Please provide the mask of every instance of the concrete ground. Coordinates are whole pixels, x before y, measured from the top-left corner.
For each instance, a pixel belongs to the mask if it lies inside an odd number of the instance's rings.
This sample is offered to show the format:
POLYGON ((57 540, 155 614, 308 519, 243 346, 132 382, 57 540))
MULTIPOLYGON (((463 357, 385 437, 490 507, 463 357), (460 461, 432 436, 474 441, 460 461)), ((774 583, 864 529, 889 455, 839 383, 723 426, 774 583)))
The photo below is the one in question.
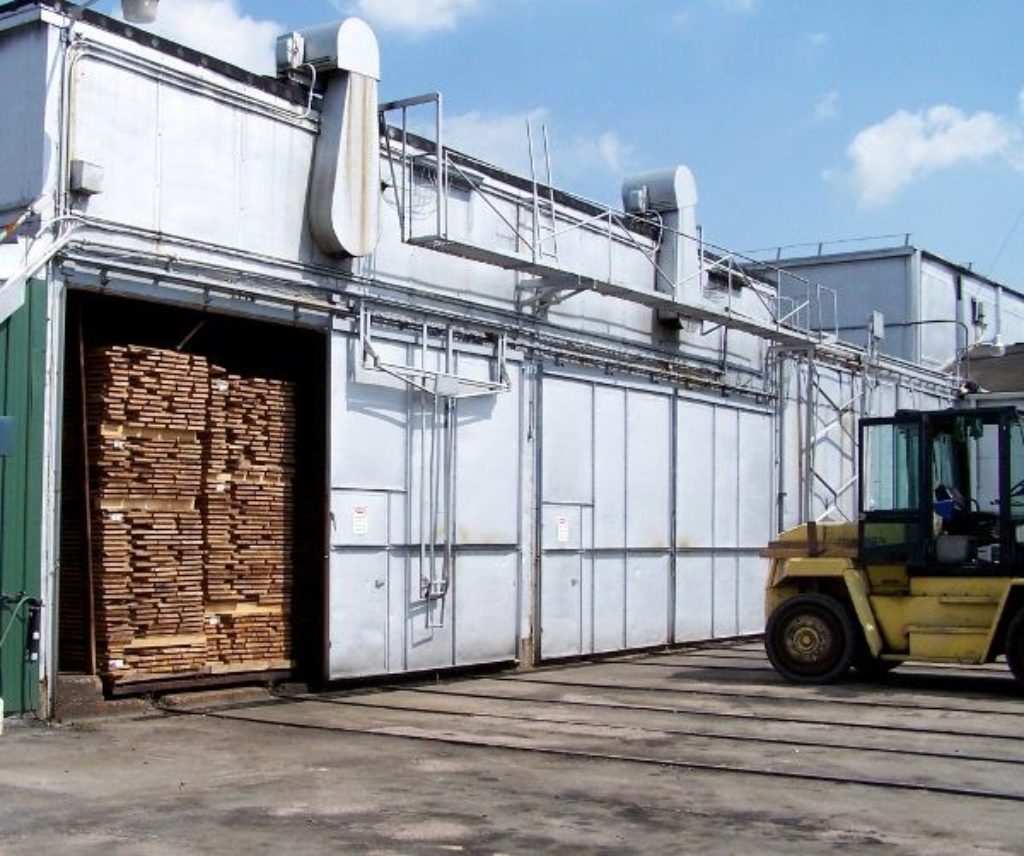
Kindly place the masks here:
POLYGON ((1024 853, 1024 697, 1003 668, 902 667, 881 683, 845 682, 826 688, 791 687, 774 676, 758 644, 748 643, 410 685, 309 695, 171 697, 165 711, 54 728, 11 727, 0 740, 0 853, 299 853, 776 852, 1024 853))

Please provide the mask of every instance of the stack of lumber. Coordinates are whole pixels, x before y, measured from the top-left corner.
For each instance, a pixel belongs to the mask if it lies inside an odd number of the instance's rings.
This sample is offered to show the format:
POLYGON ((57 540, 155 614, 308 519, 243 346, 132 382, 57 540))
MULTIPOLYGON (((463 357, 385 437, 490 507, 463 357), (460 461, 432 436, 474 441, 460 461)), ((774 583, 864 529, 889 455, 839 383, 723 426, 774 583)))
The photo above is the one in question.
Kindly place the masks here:
POLYGON ((95 621, 99 670, 116 684, 179 675, 253 671, 290 667, 295 420, 293 386, 289 382, 233 374, 194 355, 134 346, 94 348, 88 354, 86 374, 91 491, 95 621))
POLYGON ((205 434, 209 371, 205 358, 127 345, 91 349, 87 361, 86 375, 92 496, 93 568, 96 604, 96 633, 101 671, 116 679, 143 673, 175 674, 200 669, 206 656, 203 629, 203 523, 197 501, 202 482, 202 439, 205 434))
POLYGON ((288 382, 263 378, 245 378, 215 368, 211 378, 209 453, 204 502, 207 524, 207 628, 211 665, 216 669, 249 664, 279 664, 288 658, 291 647, 290 620, 293 515, 292 500, 295 434, 293 386, 288 382))

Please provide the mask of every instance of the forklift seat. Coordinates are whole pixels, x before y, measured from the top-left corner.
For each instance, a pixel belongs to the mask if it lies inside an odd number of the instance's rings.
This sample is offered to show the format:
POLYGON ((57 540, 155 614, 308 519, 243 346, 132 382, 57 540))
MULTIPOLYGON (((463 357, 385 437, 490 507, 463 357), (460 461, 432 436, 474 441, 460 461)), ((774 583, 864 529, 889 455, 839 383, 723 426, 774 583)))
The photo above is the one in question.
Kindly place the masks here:
POLYGON ((962 565, 968 563, 971 559, 971 538, 965 535, 940 534, 935 539, 935 545, 936 561, 941 564, 955 564, 962 565))

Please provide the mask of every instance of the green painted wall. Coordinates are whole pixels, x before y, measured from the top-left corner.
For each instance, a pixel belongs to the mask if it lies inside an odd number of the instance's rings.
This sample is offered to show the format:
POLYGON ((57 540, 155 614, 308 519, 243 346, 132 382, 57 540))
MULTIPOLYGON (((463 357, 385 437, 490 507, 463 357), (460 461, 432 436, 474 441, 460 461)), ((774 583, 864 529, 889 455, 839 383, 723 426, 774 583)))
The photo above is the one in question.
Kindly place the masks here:
MULTIPOLYGON (((0 459, 0 591, 6 594, 25 592, 34 597, 40 597, 41 573, 41 525, 46 348, 46 284, 35 280, 28 286, 25 305, 0 326, 0 413, 16 419, 13 456, 0 459)), ((33 710, 38 702, 38 665, 25 662, 25 614, 23 609, 14 619, 15 623, 0 653, 0 695, 4 698, 6 713, 33 710)), ((5 630, 12 619, 11 610, 0 610, 0 626, 5 630)))

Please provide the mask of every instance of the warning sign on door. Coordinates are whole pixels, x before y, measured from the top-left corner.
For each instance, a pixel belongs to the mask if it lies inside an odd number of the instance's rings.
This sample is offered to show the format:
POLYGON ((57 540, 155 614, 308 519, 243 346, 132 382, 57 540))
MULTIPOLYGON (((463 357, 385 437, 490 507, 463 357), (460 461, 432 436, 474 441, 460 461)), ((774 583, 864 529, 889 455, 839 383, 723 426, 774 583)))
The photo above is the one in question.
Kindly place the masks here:
POLYGON ((570 540, 570 522, 568 517, 564 516, 560 516, 556 518, 556 533, 557 542, 561 544, 568 543, 570 540))
POLYGON ((368 509, 366 505, 357 505, 353 507, 352 518, 352 527, 353 535, 367 535, 369 526, 368 513, 368 509))

